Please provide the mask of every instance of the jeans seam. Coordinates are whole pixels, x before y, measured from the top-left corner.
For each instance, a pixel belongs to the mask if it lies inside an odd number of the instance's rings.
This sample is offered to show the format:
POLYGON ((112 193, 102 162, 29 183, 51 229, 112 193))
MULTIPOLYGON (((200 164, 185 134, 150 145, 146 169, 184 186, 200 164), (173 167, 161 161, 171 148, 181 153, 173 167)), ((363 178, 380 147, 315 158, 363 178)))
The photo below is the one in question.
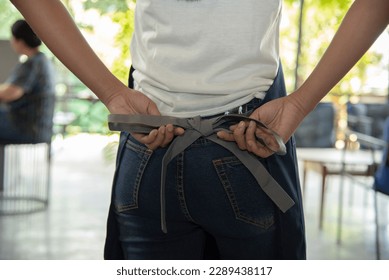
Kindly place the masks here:
POLYGON ((132 193, 132 199, 129 204, 121 205, 115 205, 116 210, 119 212, 123 212, 135 209, 137 209, 139 204, 138 203, 138 197, 141 180, 146 166, 152 154, 152 150, 141 149, 141 148, 135 145, 129 140, 127 140, 125 147, 125 149, 129 149, 132 150, 137 153, 142 155, 141 161, 137 172, 132 193))
POLYGON ((183 172, 184 168, 184 152, 183 152, 176 156, 177 168, 177 177, 176 175, 177 181, 177 194, 181 210, 184 215, 189 221, 194 222, 194 220, 191 216, 189 212, 185 198, 184 183, 184 176, 183 172))
POLYGON ((255 219, 245 216, 240 209, 238 204, 233 190, 229 181, 225 170, 222 163, 232 162, 237 160, 230 159, 224 161, 219 159, 214 161, 213 163, 217 172, 219 178, 227 195, 229 201, 233 211, 236 219, 259 227, 263 229, 267 229, 271 228, 274 224, 274 218, 272 219, 273 221, 269 223, 259 222, 255 219))

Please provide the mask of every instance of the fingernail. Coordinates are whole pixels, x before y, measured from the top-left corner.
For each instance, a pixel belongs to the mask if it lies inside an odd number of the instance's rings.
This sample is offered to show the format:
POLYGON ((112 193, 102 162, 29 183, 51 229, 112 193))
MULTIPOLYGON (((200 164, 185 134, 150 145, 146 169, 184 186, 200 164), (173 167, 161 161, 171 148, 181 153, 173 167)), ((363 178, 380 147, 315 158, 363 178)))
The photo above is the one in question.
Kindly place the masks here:
POLYGON ((155 129, 151 131, 149 135, 154 137, 158 132, 159 131, 155 129))

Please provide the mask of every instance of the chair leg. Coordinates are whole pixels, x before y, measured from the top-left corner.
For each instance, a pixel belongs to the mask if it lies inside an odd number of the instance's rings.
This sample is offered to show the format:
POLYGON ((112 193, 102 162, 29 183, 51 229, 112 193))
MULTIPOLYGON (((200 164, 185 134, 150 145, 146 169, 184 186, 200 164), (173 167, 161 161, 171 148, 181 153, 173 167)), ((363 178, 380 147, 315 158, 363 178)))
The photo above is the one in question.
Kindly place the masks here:
POLYGON ((378 206, 378 193, 375 189, 374 191, 374 203, 375 221, 375 237, 376 255, 376 259, 379 260, 381 259, 380 250, 380 246, 379 231, 378 206))
POLYGON ((51 187, 51 173, 52 155, 52 147, 51 142, 49 143, 47 143, 46 152, 47 152, 46 157, 47 166, 46 173, 46 182, 47 186, 46 191, 46 199, 45 206, 47 209, 49 202, 51 187))
POLYGON ((337 244, 340 244, 341 242, 342 229, 343 209, 343 201, 345 182, 345 176, 344 167, 343 165, 343 170, 340 175, 340 180, 338 200, 338 212, 337 231, 337 244))
POLYGON ((324 209, 325 199, 326 186, 327 170, 325 166, 322 166, 322 176, 321 195, 320 205, 319 218, 319 229, 321 230, 323 227, 324 209))
POLYGON ((5 147, 4 145, 0 145, 0 195, 4 190, 4 173, 5 155, 5 147))
POLYGON ((307 164, 304 160, 303 166, 304 164, 303 169, 302 184, 302 190, 303 198, 307 197, 306 196, 305 193, 306 195, 306 185, 307 169, 307 164))

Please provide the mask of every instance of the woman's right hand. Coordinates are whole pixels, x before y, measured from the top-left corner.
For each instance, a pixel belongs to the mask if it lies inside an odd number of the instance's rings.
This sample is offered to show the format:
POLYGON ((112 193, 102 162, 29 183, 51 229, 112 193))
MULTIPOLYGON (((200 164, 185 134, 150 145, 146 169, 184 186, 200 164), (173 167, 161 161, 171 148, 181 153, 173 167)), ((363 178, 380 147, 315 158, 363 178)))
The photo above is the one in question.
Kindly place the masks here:
MULTIPOLYGON (((127 88, 123 88, 110 99, 106 104, 109 111, 113 114, 147 115, 161 115, 156 105, 152 100, 142 93, 138 91, 127 88)), ((138 141, 146 145, 150 149, 154 150, 160 147, 165 147, 172 141, 175 136, 182 135, 185 130, 179 127, 175 127, 171 124, 167 124, 151 131, 149 134, 132 133, 133 137, 138 141)))

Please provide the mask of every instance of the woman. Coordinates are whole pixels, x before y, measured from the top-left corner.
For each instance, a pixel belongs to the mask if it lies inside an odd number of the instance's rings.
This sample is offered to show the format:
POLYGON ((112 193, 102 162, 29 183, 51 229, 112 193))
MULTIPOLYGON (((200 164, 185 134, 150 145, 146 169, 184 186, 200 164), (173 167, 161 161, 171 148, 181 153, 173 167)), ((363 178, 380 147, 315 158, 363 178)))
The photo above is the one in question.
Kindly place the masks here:
POLYGON ((11 27, 12 38, 11 45, 14 51, 19 55, 24 55, 28 58, 23 62, 17 64, 4 84, 0 84, 0 101, 2 106, 0 108, 0 143, 27 143, 50 142, 52 134, 52 121, 54 109, 55 94, 54 81, 54 75, 52 65, 45 55, 40 50, 41 40, 39 39, 25 20, 17 20, 11 27))

